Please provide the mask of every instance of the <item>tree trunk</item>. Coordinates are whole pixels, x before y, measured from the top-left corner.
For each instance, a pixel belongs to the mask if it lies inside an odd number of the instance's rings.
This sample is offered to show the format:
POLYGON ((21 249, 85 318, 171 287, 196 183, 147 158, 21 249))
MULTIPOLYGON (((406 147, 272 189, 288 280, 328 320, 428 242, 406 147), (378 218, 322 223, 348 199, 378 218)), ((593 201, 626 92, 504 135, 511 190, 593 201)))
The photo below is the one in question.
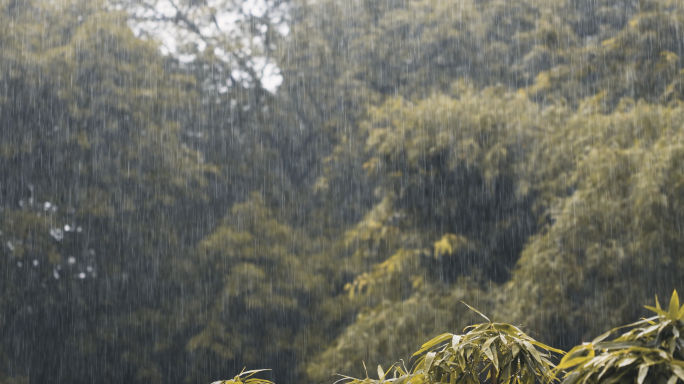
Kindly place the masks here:
POLYGON ((491 376, 490 384, 498 384, 498 372, 492 363, 492 365, 490 369, 490 378, 491 376))

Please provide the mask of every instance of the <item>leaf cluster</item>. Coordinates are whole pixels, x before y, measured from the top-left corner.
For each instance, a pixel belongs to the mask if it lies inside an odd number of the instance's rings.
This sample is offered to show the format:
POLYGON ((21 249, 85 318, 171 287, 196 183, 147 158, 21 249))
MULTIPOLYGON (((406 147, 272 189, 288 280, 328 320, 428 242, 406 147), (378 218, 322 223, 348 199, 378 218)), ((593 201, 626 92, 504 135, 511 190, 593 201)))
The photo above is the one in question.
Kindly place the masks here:
POLYGON ((270 369, 262 369, 246 371, 245 372, 243 367, 242 372, 230 380, 221 380, 213 382, 212 384, 273 384, 271 381, 252 377, 254 374, 265 371, 270 371, 270 369))
POLYGON ((466 333, 462 335, 447 333, 438 336, 424 344, 413 356, 420 356, 410 371, 404 367, 394 366, 394 378, 388 378, 389 369, 387 373, 378 365, 379 380, 366 378, 362 380, 346 377, 354 384, 376 384, 385 382, 397 384, 446 383, 477 384, 489 378, 491 383, 512 384, 533 384, 536 379, 551 380, 554 367, 551 352, 563 354, 564 352, 541 343, 530 337, 515 326, 505 323, 491 322, 488 318, 472 307, 467 306, 487 320, 487 323, 472 325, 464 329, 466 333))
POLYGON ((678 295, 675 290, 667 310, 661 309, 656 296, 656 307, 645 307, 658 314, 626 326, 615 328, 598 337, 591 342, 575 347, 567 354, 554 371, 569 369, 563 379, 562 384, 604 383, 609 384, 627 382, 641 384, 674 384, 679 380, 684 381, 684 322, 684 306, 680 307, 678 295), (616 331, 628 327, 635 327, 612 341, 603 341, 616 331))

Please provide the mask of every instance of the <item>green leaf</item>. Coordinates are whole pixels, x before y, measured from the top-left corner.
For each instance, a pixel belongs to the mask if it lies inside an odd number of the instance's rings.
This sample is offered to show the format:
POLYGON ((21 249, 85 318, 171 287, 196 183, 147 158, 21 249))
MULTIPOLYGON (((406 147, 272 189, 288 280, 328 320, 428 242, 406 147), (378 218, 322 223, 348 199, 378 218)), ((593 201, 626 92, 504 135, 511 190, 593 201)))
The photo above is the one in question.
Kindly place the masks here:
POLYGON ((493 323, 492 325, 496 330, 509 334, 518 334, 522 332, 517 328, 516 327, 509 324, 503 323, 493 323))
POLYGON ((557 367, 556 365, 556 370, 566 369, 583 363, 591 359, 591 357, 575 357, 577 358, 573 358, 566 361, 561 361, 557 367))
POLYGON ((597 337, 590 343, 595 344, 596 344, 602 341, 608 337, 614 332, 611 330, 597 337))
POLYGON ((523 344, 531 355, 533 356, 535 360, 541 364, 542 364, 541 358, 538 352, 534 346, 531 343, 527 341, 522 341, 523 344))
POLYGON ((637 383, 639 384, 643 384, 649 369, 649 366, 647 365, 641 365, 639 369, 637 380, 637 383))
POLYGON ((678 317, 678 313, 680 308, 679 303, 679 298, 676 290, 674 290, 669 304, 669 313, 671 318, 673 319, 677 319, 678 317))
POLYGON ((684 368, 678 365, 676 365, 672 364, 671 367, 673 373, 682 380, 684 381, 684 368))
POLYGON ((489 349, 491 351, 493 358, 493 364, 497 371, 499 370, 499 365, 498 352, 496 346, 497 345, 491 345, 489 349))
POLYGON ((489 360, 493 362, 494 360, 494 358, 491 350, 489 349, 491 348, 483 348, 483 351, 486 356, 490 359, 489 360))
POLYGON ((529 339, 531 340, 528 340, 530 344, 532 344, 546 350, 564 355, 566 354, 566 352, 559 349, 554 348, 544 344, 535 340, 529 339))
POLYGON ((428 372, 433 362, 436 355, 436 353, 434 352, 428 352, 425 358, 424 371, 424 372, 428 372))
POLYGON ((581 377, 581 373, 577 371, 573 371, 566 376, 562 384, 574 384, 579 381, 581 377))
POLYGON ((512 353, 512 357, 515 358, 518 354, 520 352, 520 348, 518 344, 519 343, 514 343, 511 348, 512 353))
POLYGON ((414 356, 418 355, 446 341, 452 338, 453 335, 449 333, 444 333, 432 339, 421 346, 420 350, 419 350, 412 355, 414 356))
POLYGON ((462 301, 460 301, 464 304, 470 309, 478 314, 484 318, 487 322, 491 323, 490 319, 483 314, 481 312, 462 301))
POLYGON ((637 360, 637 357, 631 356, 625 358, 616 365, 620 368, 624 367, 631 364, 637 360))
POLYGON ((270 369, 262 369, 246 371, 245 372, 243 368, 243 372, 242 372, 237 376, 239 377, 245 375, 249 375, 246 377, 249 377, 259 372, 268 371, 270 371, 270 369))
POLYGON ((457 356, 458 362, 461 369, 465 370, 466 368, 466 360, 462 353, 459 353, 457 356))
MULTIPOLYGON (((645 318, 633 323, 617 327, 612 329, 611 332, 614 332, 621 329, 635 327, 647 323, 654 324, 653 321, 658 319, 660 317, 658 316, 652 316, 654 317, 645 318)), ((659 309, 661 308, 656 308, 659 309)))
POLYGON ((510 378, 511 374, 511 363, 505 365, 502 370, 502 374, 500 375, 501 379, 505 380, 507 383, 510 378))
POLYGON ((484 344, 483 344, 481 348, 484 350, 484 349, 488 349, 493 342, 498 338, 498 334, 497 336, 492 337, 486 340, 484 344))
POLYGON ((623 349, 633 347, 638 347, 642 346, 642 343, 638 341, 620 341, 616 342, 605 342, 599 343, 594 347, 597 349, 606 350, 623 349))
POLYGON ((385 373, 381 366, 382 365, 378 365, 377 370, 379 378, 381 381, 384 379, 385 373))
POLYGON ((657 314, 661 316, 668 317, 669 315, 669 313, 661 309, 656 307, 644 306, 645 308, 657 313, 657 314))
POLYGON ((636 336, 638 338, 640 338, 644 336, 661 328, 662 323, 660 323, 645 328, 645 329, 636 336))

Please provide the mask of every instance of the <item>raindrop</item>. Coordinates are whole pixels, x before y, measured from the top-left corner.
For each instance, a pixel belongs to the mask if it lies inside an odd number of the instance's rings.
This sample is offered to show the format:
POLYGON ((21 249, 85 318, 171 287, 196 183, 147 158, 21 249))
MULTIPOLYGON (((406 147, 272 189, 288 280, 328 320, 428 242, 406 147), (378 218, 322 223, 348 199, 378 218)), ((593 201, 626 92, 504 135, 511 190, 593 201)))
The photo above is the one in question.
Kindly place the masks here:
POLYGON ((49 232, 52 237, 57 241, 61 241, 62 240, 64 236, 64 232, 59 228, 51 228, 49 232))
POLYGON ((18 260, 17 265, 20 269, 23 265, 24 264, 20 261, 19 262, 18 260))
POLYGON ((64 225, 64 231, 66 232, 70 232, 72 229, 73 228, 69 225, 68 224, 64 225))
POLYGON ((92 266, 87 266, 86 269, 88 273, 89 271, 89 273, 93 271, 93 270, 92 266))
POLYGON ((44 204, 44 210, 47 211, 52 207, 52 203, 47 201, 44 204))
POLYGON ((76 232, 79 233, 83 232, 82 231, 82 227, 80 226, 79 226, 76 228, 76 232))
POLYGON ((59 279, 60 276, 57 270, 53 270, 53 276, 55 279, 59 279))
POLYGON ((15 248, 11 241, 7 241, 6 246, 7 244, 8 249, 12 252, 13 252, 15 248))
POLYGON ((18 203, 19 207, 23 207, 22 208, 24 207, 24 203, 23 199, 20 199, 18 203))
POLYGON ((80 279, 84 279, 86 278, 86 274, 83 272, 82 272, 78 274, 78 278, 80 279))
POLYGON ((37 267, 39 265, 39 261, 36 259, 34 259, 32 263, 34 267, 37 267))
POLYGON ((72 256, 69 256, 67 261, 69 265, 72 265, 76 263, 76 258, 72 256))

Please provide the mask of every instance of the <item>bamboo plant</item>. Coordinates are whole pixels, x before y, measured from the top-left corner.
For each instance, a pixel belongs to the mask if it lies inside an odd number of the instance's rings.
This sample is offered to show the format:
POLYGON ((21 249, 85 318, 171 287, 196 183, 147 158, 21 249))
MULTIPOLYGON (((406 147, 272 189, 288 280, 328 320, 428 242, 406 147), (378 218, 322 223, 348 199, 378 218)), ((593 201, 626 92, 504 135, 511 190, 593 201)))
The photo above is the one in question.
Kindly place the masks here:
POLYGON ((604 384, 625 383, 648 384, 675 384, 684 380, 684 306, 680 306, 678 294, 674 291, 667 310, 662 309, 657 298, 655 307, 645 307, 657 314, 652 317, 643 319, 635 323, 613 329, 600 336, 591 342, 575 347, 564 357, 556 368, 555 372, 566 371, 561 384, 604 384), (632 329, 611 341, 603 341, 624 327, 632 329))
POLYGON ((408 384, 446 383, 453 384, 479 384, 482 378, 492 384, 533 384, 537 379, 544 381, 553 379, 554 365, 551 360, 551 352, 562 354, 565 352, 545 345, 528 336, 518 328, 510 324, 494 322, 472 307, 467 306, 484 318, 488 322, 467 327, 462 335, 447 333, 438 336, 424 344, 413 356, 418 358, 411 371, 403 365, 395 364, 386 372, 378 365, 378 379, 359 379, 341 375, 345 379, 352 380, 347 384, 377 384, 381 383, 408 384))

